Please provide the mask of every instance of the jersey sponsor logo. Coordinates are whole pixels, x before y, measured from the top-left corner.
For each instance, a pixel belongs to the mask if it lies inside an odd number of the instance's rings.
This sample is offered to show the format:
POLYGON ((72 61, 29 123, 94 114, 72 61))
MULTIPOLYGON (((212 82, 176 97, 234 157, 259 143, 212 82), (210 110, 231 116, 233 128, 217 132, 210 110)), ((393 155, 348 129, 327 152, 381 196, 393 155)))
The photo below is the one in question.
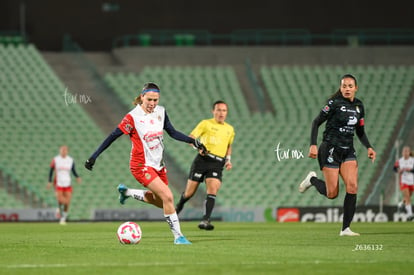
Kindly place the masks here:
POLYGON ((342 112, 349 112, 355 115, 357 111, 353 109, 349 109, 345 106, 341 106, 340 109, 342 112))
POLYGON ((358 121, 356 117, 354 116, 350 116, 348 121, 347 125, 356 125, 358 121))
POLYGON ((162 137, 163 133, 162 131, 151 131, 147 133, 146 133, 143 138, 146 142, 150 142, 159 138, 162 137))

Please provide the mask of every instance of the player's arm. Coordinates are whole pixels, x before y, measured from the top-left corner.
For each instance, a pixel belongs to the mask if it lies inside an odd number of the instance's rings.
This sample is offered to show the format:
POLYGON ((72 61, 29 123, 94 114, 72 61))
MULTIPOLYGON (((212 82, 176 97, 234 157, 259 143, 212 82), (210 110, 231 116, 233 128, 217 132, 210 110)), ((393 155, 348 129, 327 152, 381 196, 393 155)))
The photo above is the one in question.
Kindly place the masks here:
POLYGON ((73 162, 71 171, 73 172, 71 173, 75 176, 78 183, 81 183, 81 178, 77 172, 75 167, 75 163, 73 162))
POLYGON ((46 186, 47 189, 50 189, 52 185, 54 168, 54 160, 52 160, 52 162, 50 166, 49 174, 48 178, 48 182, 46 186))
POLYGON ((188 143, 194 145, 197 149, 202 150, 206 150, 204 145, 197 139, 195 139, 192 137, 186 135, 179 131, 175 129, 170 120, 166 112, 165 111, 164 129, 169 135, 171 137, 176 140, 188 143))
POLYGON ((98 148, 90 157, 85 163, 85 168, 89 169, 87 170, 92 170, 94 164, 99 155, 104 151, 118 138, 124 134, 118 126, 112 133, 107 136, 107 137, 101 144, 98 148))
POLYGON ((398 160, 394 163, 393 170, 394 172, 398 173, 399 171, 399 161, 398 160))
POLYGON ((376 153, 372 147, 365 132, 364 125, 364 109, 362 105, 361 106, 361 118, 360 118, 358 123, 356 126, 356 133, 361 143, 367 148, 368 152, 368 156, 374 163, 374 161, 376 157, 376 153))
POLYGON ((318 153, 317 145, 317 141, 318 133, 319 126, 327 120, 327 113, 329 110, 327 106, 329 105, 326 105, 325 107, 319 114, 312 122, 311 126, 310 145, 310 147, 308 156, 311 158, 316 158, 318 153))
POLYGON ((369 142, 364 130, 364 126, 363 125, 361 126, 357 126, 356 128, 356 132, 358 137, 363 145, 367 148, 368 152, 368 156, 374 163, 374 161, 376 157, 376 153, 369 142))
POLYGON ((232 169, 231 157, 232 151, 232 146, 233 145, 229 144, 227 150, 225 158, 225 165, 224 165, 227 171, 228 170, 232 169))
POLYGON ((365 132, 364 127, 363 125, 358 125, 356 128, 356 133, 360 141, 367 149, 372 147, 365 132))

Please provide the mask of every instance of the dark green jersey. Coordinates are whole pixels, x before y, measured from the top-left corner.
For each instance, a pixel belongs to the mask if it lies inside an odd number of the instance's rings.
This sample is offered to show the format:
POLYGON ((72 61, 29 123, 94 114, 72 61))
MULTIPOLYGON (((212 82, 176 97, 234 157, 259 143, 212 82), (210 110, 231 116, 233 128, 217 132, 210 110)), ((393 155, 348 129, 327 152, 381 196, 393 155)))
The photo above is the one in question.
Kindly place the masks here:
MULTIPOLYGON (((353 141, 355 130, 360 138, 362 137, 366 138, 363 127, 364 125, 364 108, 363 104, 359 99, 355 98, 352 102, 341 95, 338 95, 328 100, 318 116, 313 122, 311 138, 311 144, 316 144, 318 128, 322 123, 326 121, 326 127, 323 136, 323 141, 328 142, 336 146, 346 148, 353 147, 353 141)), ((365 146, 370 147, 370 143, 365 140, 361 140, 365 146)))

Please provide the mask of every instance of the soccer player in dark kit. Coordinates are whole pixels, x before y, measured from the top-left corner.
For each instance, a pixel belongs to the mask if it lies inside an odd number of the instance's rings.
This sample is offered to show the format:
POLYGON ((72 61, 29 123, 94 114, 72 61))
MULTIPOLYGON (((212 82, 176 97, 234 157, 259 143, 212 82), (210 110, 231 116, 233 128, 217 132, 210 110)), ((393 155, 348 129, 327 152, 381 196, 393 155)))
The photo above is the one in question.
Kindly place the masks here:
POLYGON ((357 160, 353 143, 354 133, 356 133, 361 142, 368 150, 368 157, 374 162, 376 154, 368 139, 364 129, 364 107, 362 102, 354 96, 358 89, 356 78, 353 75, 347 74, 341 78, 340 87, 336 93, 331 96, 326 104, 312 123, 309 157, 318 159, 325 181, 317 178, 316 172, 311 171, 299 185, 299 192, 303 193, 312 186, 315 186, 319 193, 330 199, 334 199, 338 196, 339 188, 339 176, 340 174, 346 187, 346 194, 344 199, 343 212, 343 224, 340 232, 340 236, 359 236, 360 234, 352 231, 350 227, 356 208, 357 193, 358 185, 357 181, 358 173, 358 169, 357 160), (318 127, 326 121, 326 126, 323 135, 323 140, 318 150, 317 145, 318 127))

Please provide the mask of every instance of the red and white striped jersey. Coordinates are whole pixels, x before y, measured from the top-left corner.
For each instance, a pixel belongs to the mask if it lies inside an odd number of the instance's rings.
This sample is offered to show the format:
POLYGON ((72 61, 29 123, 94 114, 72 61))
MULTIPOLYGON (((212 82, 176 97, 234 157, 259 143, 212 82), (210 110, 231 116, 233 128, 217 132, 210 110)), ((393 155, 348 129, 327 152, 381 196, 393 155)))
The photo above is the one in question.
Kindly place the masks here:
POLYGON ((54 169, 55 170, 55 174, 54 183, 56 186, 63 187, 67 187, 71 186, 71 177, 70 173, 71 173, 74 162, 73 158, 69 156, 63 157, 59 155, 56 155, 52 160, 50 167, 54 169))
POLYGON ((397 161, 394 166, 401 169, 408 168, 411 170, 411 172, 407 171, 404 171, 401 175, 401 183, 404 184, 410 185, 414 185, 414 174, 412 171, 414 169, 414 157, 410 157, 407 159, 406 159, 403 157, 398 160, 397 161))
POLYGON ((159 171, 164 167, 163 158, 163 151, 164 147, 163 142, 163 134, 165 115, 165 111, 164 107, 157 105, 152 113, 145 113, 139 104, 134 109, 124 116, 118 127, 123 133, 129 135, 132 143, 130 162, 131 167, 136 166, 140 167, 143 166, 149 166, 159 171))

